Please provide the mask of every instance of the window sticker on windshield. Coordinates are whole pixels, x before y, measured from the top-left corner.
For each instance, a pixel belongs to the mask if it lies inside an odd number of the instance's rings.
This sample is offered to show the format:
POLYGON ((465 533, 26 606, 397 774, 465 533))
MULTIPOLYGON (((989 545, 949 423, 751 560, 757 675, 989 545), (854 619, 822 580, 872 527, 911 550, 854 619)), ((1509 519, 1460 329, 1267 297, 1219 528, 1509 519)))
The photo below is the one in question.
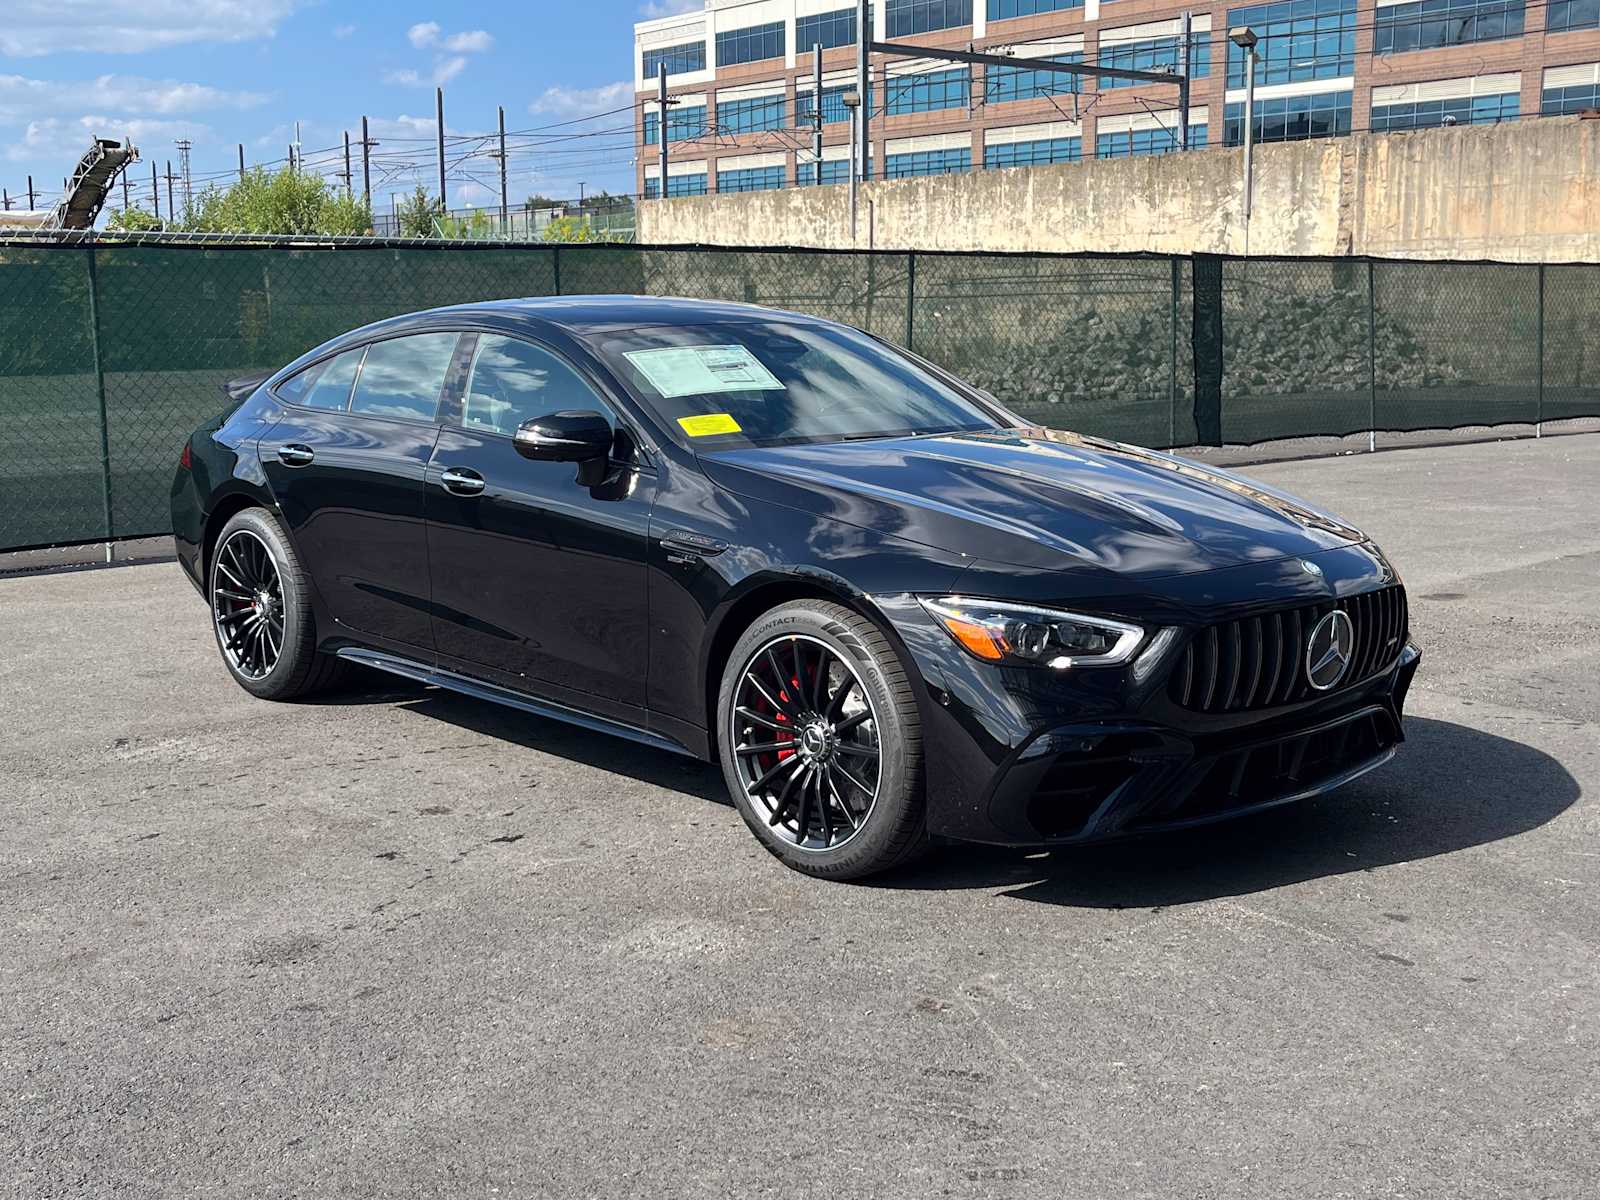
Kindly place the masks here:
POLYGON ((745 345, 735 345, 673 347, 625 352, 625 356, 664 398, 747 390, 786 390, 745 345))
POLYGON ((689 436, 698 437, 742 432, 741 428, 732 416, 726 413, 679 417, 677 421, 689 436))

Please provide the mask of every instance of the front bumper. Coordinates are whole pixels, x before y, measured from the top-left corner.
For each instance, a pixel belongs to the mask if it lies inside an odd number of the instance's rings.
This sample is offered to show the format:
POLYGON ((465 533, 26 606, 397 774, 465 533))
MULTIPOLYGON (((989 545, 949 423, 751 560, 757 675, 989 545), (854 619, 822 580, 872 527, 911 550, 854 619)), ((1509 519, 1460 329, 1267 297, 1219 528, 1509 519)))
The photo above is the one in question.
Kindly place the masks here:
POLYGON ((1386 763, 1404 739, 1402 726, 1404 698, 1421 660, 1421 650, 1408 642, 1390 670, 1331 701, 1313 704, 1223 731, 1201 732, 1129 718, 1044 725, 994 767, 976 788, 970 760, 965 771, 940 762, 962 739, 937 735, 930 739, 930 831, 947 839, 1030 846, 1090 842, 1199 825, 1279 806, 1331 791, 1386 763))

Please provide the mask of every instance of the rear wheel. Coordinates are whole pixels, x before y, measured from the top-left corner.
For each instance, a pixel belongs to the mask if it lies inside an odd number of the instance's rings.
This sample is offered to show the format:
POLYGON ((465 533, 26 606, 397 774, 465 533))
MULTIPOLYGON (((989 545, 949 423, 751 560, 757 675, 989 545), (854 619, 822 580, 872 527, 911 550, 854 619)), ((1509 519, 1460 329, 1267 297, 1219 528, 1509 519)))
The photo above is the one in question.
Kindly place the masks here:
POLYGON ((220 532, 210 558, 209 595, 217 643, 227 670, 244 689, 261 698, 286 701, 328 687, 343 675, 344 663, 316 651, 316 633, 307 578, 277 519, 263 509, 251 508, 237 513, 220 532))
POLYGON ((891 644, 871 622, 841 605, 807 600, 781 605, 755 622, 732 649, 719 692, 719 746, 725 779, 743 819, 769 851, 797 870, 827 878, 855 879, 892 868, 914 857, 926 844, 920 721, 909 678, 891 644))

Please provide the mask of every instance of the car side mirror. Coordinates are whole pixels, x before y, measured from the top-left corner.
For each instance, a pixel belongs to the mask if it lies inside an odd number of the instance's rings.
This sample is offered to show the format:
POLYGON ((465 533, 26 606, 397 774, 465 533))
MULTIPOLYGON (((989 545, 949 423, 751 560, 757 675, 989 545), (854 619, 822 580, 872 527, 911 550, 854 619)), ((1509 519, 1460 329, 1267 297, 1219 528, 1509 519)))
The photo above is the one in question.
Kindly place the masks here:
POLYGON ((602 473, 612 450, 614 435, 610 422, 600 413, 587 410, 566 410, 545 415, 525 422, 517 428, 513 440, 516 449, 523 457, 533 460, 577 463, 580 468, 580 482, 598 468, 602 473))

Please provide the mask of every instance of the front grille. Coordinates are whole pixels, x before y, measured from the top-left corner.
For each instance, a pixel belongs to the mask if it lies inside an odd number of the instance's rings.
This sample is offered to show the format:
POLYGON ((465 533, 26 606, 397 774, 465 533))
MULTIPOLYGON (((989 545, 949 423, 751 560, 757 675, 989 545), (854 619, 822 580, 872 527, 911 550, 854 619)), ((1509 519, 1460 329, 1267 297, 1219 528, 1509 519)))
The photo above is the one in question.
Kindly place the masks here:
POLYGON ((1409 623, 1404 587, 1396 584, 1374 591, 1207 627, 1194 635, 1178 659, 1169 682, 1169 696, 1180 707, 1208 714, 1257 710, 1300 701, 1313 694, 1304 665, 1306 638, 1319 620, 1338 607, 1349 615, 1354 631, 1351 664, 1338 687, 1359 683, 1392 664, 1405 642, 1409 623))

